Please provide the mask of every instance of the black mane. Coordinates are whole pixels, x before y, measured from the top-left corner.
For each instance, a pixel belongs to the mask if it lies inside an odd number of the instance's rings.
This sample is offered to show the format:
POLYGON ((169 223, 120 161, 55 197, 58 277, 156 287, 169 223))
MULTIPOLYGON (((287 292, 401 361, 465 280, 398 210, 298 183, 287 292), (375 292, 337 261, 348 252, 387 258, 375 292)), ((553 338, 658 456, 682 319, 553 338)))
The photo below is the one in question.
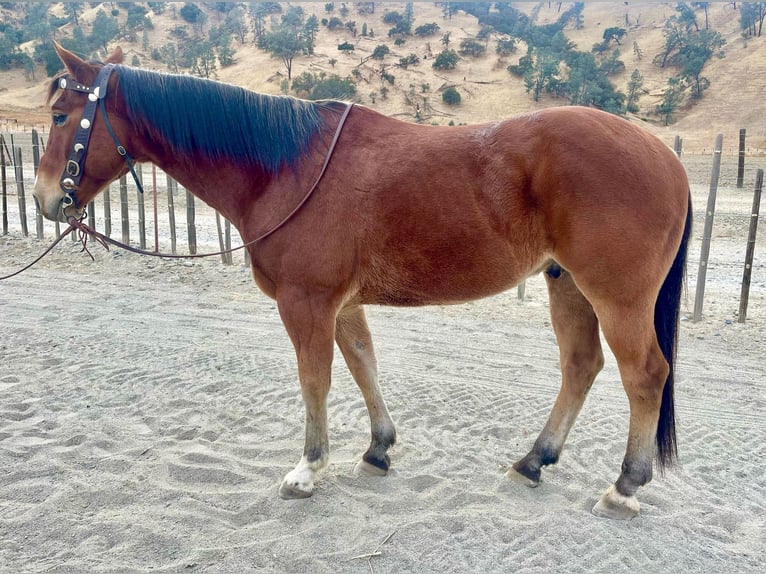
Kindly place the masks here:
POLYGON ((316 103, 285 96, 264 95, 236 86, 190 76, 159 73, 119 65, 116 70, 119 90, 126 103, 129 116, 135 128, 144 135, 159 135, 175 154, 186 155, 201 153, 217 159, 228 159, 247 165, 254 165, 274 174, 284 165, 293 165, 308 149, 310 143, 324 126, 320 109, 334 109, 337 104, 333 102, 316 103))

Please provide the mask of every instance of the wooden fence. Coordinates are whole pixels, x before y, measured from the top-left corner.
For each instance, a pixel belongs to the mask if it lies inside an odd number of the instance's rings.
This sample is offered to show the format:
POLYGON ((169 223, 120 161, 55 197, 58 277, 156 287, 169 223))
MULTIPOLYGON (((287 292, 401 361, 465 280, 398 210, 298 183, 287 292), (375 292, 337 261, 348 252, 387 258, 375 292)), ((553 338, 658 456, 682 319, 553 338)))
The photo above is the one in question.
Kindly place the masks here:
MULTIPOLYGON (((115 232, 113 224, 119 216, 119 234, 122 242, 136 244, 143 249, 151 248, 156 252, 197 254, 200 244, 205 248, 199 251, 223 251, 231 248, 233 240, 230 223, 205 204, 197 200, 168 176, 152 166, 139 167, 138 172, 147 195, 140 194, 135 184, 124 177, 87 206, 89 224, 111 237, 115 232), (151 246, 147 236, 151 231, 151 246)), ((37 239, 59 236, 59 224, 45 221, 34 204, 26 199, 31 190, 45 143, 36 130, 0 133, 0 175, 2 179, 2 233, 19 232, 25 236, 30 235, 29 222, 33 217, 37 239)), ((694 306, 693 321, 699 321, 702 316, 705 288, 722 155, 724 151, 723 137, 718 135, 713 151, 709 196, 705 216, 694 306)), ((753 266, 763 170, 758 170, 752 209, 747 215, 750 222, 740 300, 739 321, 745 322, 753 266)), ((741 130, 737 153, 737 188, 744 188, 745 158, 745 130, 741 130)), ((681 159, 683 140, 677 136, 673 147, 681 159)), ((233 253, 221 255, 223 264, 233 264, 233 253)), ((524 299, 526 286, 522 283, 518 289, 519 299, 524 299)), ((243 251, 243 265, 249 265, 247 253, 243 251)), ((237 236, 233 246, 242 244, 237 236)))
MULTIPOLYGON (((234 238, 230 222, 185 190, 174 180, 152 165, 137 165, 137 172, 146 194, 141 194, 132 179, 124 177, 112 185, 87 206, 88 224, 109 236, 144 249, 175 254, 224 251, 242 244, 237 234, 234 238)), ((34 128, 30 132, 0 133, 0 160, 2 228, 2 235, 18 230, 24 237, 30 235, 30 222, 34 221, 34 236, 39 239, 58 237, 61 232, 59 223, 45 220, 30 197, 45 142, 34 128)), ((227 253, 220 256, 223 264, 233 264, 235 254, 227 253)), ((244 264, 249 265, 247 254, 243 250, 240 256, 244 264)))

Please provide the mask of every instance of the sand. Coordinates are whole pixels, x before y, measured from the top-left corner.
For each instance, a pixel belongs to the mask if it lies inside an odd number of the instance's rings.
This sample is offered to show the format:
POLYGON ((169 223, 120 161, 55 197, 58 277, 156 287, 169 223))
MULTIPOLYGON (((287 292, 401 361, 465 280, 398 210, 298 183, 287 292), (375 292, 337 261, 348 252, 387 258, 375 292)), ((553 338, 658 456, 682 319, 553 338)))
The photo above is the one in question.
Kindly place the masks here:
MULTIPOLYGON (((628 404, 610 354, 557 465, 546 470, 539 489, 510 483, 503 472, 530 448, 555 398, 559 380, 557 351, 542 278, 530 279, 523 303, 513 292, 467 305, 418 309, 368 308, 380 366, 382 387, 397 426, 399 442, 392 450, 393 467, 388 477, 355 477, 352 468, 368 444, 369 424, 361 396, 337 353, 328 417, 333 460, 309 500, 283 501, 276 495, 282 477, 297 463, 303 444, 303 410, 292 349, 272 301, 258 292, 243 265, 223 266, 217 259, 189 262, 149 259, 118 251, 95 250, 93 262, 68 240, 35 268, 0 286, 0 572, 569 572, 753 572, 766 570, 766 485, 763 472, 766 449, 764 352, 766 345, 766 228, 758 241, 747 323, 736 322, 755 167, 762 157, 749 164, 745 191, 733 188, 734 158, 725 158, 702 322, 691 321, 708 182, 710 157, 685 157, 694 186, 696 224, 690 251, 689 294, 683 308, 677 386, 680 464, 639 491, 641 514, 627 523, 595 518, 589 509, 618 475, 626 441, 628 404)), ((13 224, 10 236, 0 236, 0 276, 40 253, 46 242, 23 237, 13 224)))

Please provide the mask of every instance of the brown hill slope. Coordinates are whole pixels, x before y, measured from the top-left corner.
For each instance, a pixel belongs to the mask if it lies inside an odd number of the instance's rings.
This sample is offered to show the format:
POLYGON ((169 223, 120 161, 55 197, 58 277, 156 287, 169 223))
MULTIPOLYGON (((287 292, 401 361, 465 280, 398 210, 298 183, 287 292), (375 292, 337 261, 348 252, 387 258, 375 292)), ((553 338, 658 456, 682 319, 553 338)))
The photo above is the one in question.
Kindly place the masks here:
MULTIPOLYGON (((417 2, 414 6, 415 26, 435 21, 441 28, 438 34, 425 38, 409 37, 404 45, 397 48, 385 35, 389 26, 381 20, 388 10, 404 11, 404 2, 377 2, 374 14, 362 15, 349 2, 350 12, 343 20, 355 20, 360 31, 364 22, 375 32, 375 38, 354 36, 347 30, 320 29, 314 56, 295 58, 293 76, 308 70, 346 75, 358 69, 357 100, 386 114, 415 121, 417 106, 426 123, 468 123, 486 121, 542 107, 566 104, 565 100, 547 98, 535 104, 520 80, 511 76, 505 68, 524 54, 523 47, 514 55, 502 59, 494 53, 495 39, 490 40, 488 54, 480 58, 463 58, 455 70, 441 73, 431 67, 432 57, 442 49, 440 39, 443 32, 451 32, 451 47, 457 47, 461 39, 475 36, 480 28, 476 19, 461 12, 447 20, 436 3, 417 2), (380 61, 368 59, 375 47, 384 42, 392 49, 384 61, 396 79, 394 85, 384 84, 379 75, 380 61), (450 108, 442 102, 440 89, 452 85, 462 94, 462 104, 450 108), (413 53, 421 57, 421 63, 406 70, 396 66, 400 58, 413 53), (339 52, 336 46, 346 40, 354 44, 355 50, 349 55, 339 52), (384 85, 389 89, 387 97, 381 97, 384 85)), ((657 67, 651 60, 662 49, 664 20, 673 14, 675 3, 635 2, 586 2, 583 29, 567 28, 567 36, 585 51, 601 38, 604 28, 614 26, 628 27, 621 54, 627 71, 613 80, 623 91, 632 70, 639 69, 645 80, 646 93, 639 102, 641 110, 636 118, 669 143, 677 133, 683 137, 687 152, 709 150, 717 133, 724 133, 727 152, 736 145, 739 128, 748 129, 748 147, 766 150, 766 112, 763 101, 766 85, 766 36, 745 41, 739 30, 739 11, 730 3, 710 3, 710 26, 726 38, 726 58, 709 62, 704 73, 712 82, 703 99, 694 105, 686 104, 676 123, 668 127, 661 126, 652 111, 671 71, 657 67), (637 56, 633 46, 639 47, 643 57, 637 56)), ((43 105, 45 87, 44 70, 38 69, 35 80, 27 80, 21 71, 0 72, 0 129, 12 128, 16 123, 47 125, 49 116, 43 105)), ((235 41, 235 65, 217 70, 218 79, 268 93, 278 93, 286 72, 280 61, 253 46, 251 36, 243 46, 235 41)), ((169 42, 169 29, 185 22, 169 8, 160 16, 152 15, 154 28, 149 35, 149 51, 142 50, 141 42, 116 41, 126 50, 128 64, 135 55, 143 66, 156 68, 160 65, 149 57, 152 48, 169 42)), ((538 23, 553 22, 559 17, 559 3, 516 3, 526 14, 536 10, 538 23)), ((323 2, 301 3, 307 14, 316 14, 320 19, 328 16, 323 2)), ((91 8, 82 17, 86 34, 98 8, 91 8)), ((220 24, 212 12, 207 26, 220 24)), ((699 11, 698 20, 704 24, 704 12, 699 11)), ((339 15, 339 2, 333 15, 339 15)))

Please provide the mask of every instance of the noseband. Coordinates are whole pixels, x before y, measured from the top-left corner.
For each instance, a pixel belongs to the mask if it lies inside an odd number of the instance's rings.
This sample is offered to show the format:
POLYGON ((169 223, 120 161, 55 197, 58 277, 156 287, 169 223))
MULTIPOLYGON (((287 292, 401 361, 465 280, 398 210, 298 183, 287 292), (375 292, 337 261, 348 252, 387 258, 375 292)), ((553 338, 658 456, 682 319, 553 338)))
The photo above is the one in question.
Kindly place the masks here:
POLYGON ((61 77, 58 82, 61 90, 70 90, 88 94, 88 100, 84 108, 59 184, 61 189, 65 194, 63 201, 63 208, 72 207, 76 209, 80 207, 76 197, 76 193, 83 175, 88 146, 97 110, 101 109, 104 122, 120 156, 125 160, 140 192, 144 193, 143 188, 134 168, 134 161, 119 141, 108 118, 105 107, 105 101, 110 77, 115 68, 115 64, 106 64, 100 70, 93 86, 87 86, 75 81, 68 75, 61 77))

